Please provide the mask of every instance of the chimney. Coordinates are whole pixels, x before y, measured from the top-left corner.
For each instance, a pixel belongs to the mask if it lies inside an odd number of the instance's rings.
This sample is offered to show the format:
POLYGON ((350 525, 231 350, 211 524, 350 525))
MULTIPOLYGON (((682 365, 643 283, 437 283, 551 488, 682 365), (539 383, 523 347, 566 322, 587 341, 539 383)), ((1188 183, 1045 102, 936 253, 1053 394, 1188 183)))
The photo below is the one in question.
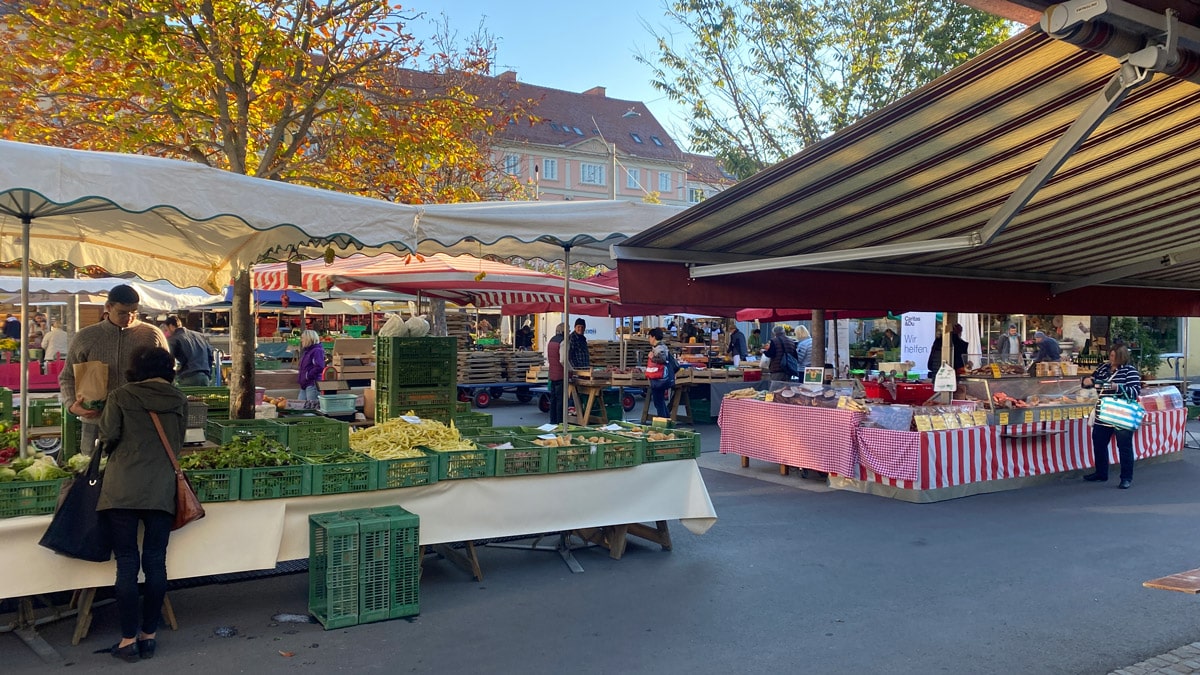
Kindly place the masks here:
POLYGON ((601 86, 597 86, 587 90, 583 92, 582 91, 583 95, 605 97, 606 95, 606 88, 601 86))
POLYGON ((497 78, 499 81, 506 82, 517 82, 517 75, 516 71, 511 70, 507 70, 498 75, 497 78))

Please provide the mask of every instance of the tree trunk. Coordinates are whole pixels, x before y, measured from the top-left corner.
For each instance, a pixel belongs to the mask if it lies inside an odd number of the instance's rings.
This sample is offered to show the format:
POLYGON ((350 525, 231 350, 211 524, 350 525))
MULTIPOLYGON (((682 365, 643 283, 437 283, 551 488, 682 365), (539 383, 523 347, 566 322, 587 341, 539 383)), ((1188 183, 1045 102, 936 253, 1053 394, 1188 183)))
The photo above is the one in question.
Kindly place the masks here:
POLYGON ((231 396, 230 403, 230 416, 234 419, 252 419, 254 415, 254 349, 255 341, 253 317, 251 313, 251 291, 250 274, 248 270, 243 270, 235 277, 230 320, 231 375, 229 383, 231 396))
POLYGON ((428 317, 430 325, 430 336, 448 336, 448 331, 446 321, 446 301, 438 299, 430 299, 430 311, 428 317))
POLYGON ((812 348, 810 360, 810 366, 823 368, 827 362, 826 343, 826 335, 825 310, 821 309, 812 309, 811 328, 810 335, 812 339, 812 348))

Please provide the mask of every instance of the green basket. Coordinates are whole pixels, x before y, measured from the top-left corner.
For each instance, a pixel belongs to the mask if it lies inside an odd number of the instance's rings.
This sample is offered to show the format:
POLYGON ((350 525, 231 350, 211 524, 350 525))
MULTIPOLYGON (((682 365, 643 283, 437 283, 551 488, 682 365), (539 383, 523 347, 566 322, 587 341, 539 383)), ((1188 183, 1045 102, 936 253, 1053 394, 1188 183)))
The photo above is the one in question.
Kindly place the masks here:
POLYGON ((240 500, 255 500, 307 496, 311 494, 311 465, 305 464, 288 466, 242 468, 241 473, 241 483, 239 494, 240 500))
POLYGON ((588 435, 602 437, 610 439, 612 443, 595 444, 595 469, 610 469, 636 466, 644 462, 644 444, 636 439, 614 433, 596 432, 588 435))
POLYGON ((63 479, 55 479, 46 481, 17 481, 0 483, 0 519, 18 516, 52 514, 56 509, 63 479))
POLYGON ((506 435, 495 436, 490 435, 469 438, 479 447, 490 447, 494 452, 494 471, 492 475, 499 477, 525 475, 536 475, 549 473, 549 448, 536 445, 524 439, 506 435), (511 448, 492 447, 490 446, 511 444, 511 448))
POLYGON ((226 387, 199 387, 186 386, 178 388, 191 400, 207 403, 210 418, 214 410, 221 410, 226 411, 225 415, 227 418, 230 405, 230 390, 226 387))
POLYGON ((13 402, 13 392, 10 388, 4 387, 0 387, 0 421, 12 421, 14 417, 13 402))
POLYGON ((419 614, 420 543, 418 517, 396 506, 387 506, 311 515, 309 521, 309 610, 326 629, 330 629, 419 614))
POLYGON ((280 360, 276 359, 256 359, 254 362, 255 370, 262 371, 271 371, 283 369, 285 364, 280 360))
POLYGON ((287 443, 290 428, 270 419, 208 419, 205 428, 205 436, 208 441, 221 446, 237 438, 244 438, 260 436, 276 440, 283 444, 287 443))
POLYGON ((627 430, 616 433, 636 438, 642 445, 644 449, 644 462, 649 463, 661 461, 688 459, 695 459, 699 457, 701 439, 699 434, 677 429, 656 429, 650 426, 627 423, 620 423, 627 430), (651 440, 644 435, 652 431, 673 434, 676 439, 655 441, 651 440), (643 435, 635 435, 631 432, 641 431, 643 435))
POLYGON ((460 479, 489 477, 494 475, 495 451, 489 448, 478 448, 473 450, 429 451, 435 453, 439 458, 438 475, 438 481, 460 479))
POLYGON ((386 383, 380 382, 376 386, 378 400, 386 401, 393 410, 404 408, 437 406, 448 408, 455 413, 457 390, 456 386, 416 387, 397 388, 389 387, 386 383))
POLYGON ((437 453, 425 450, 425 455, 421 457, 377 460, 378 470, 377 489, 383 489, 402 488, 433 484, 438 480, 440 459, 437 453))
POLYGON ((57 460, 61 462, 80 452, 82 437, 82 423, 76 415, 68 413, 63 415, 61 420, 62 428, 62 447, 57 460))
POLYGON ((411 405, 405 406, 395 406, 386 400, 376 397, 376 423, 405 415, 410 411, 415 415, 423 419, 435 420, 447 424, 454 418, 453 405, 415 406, 411 405))
POLYGON ((28 426, 32 427, 53 426, 61 426, 63 410, 62 405, 57 400, 45 399, 30 400, 28 411, 28 426))
POLYGON ((595 459, 593 445, 575 441, 571 444, 564 446, 545 446, 549 452, 548 468, 550 473, 562 473, 592 470, 595 465, 595 459))
POLYGON ((286 445, 293 453, 306 454, 349 449, 349 423, 313 415, 282 418, 274 420, 277 424, 287 427, 286 445))
POLYGON ((225 502, 238 500, 241 486, 241 469, 234 469, 188 470, 184 471, 200 502, 225 502))
POLYGON ((471 403, 466 401, 456 401, 455 410, 456 416, 465 413, 471 412, 471 403))
POLYGON ((488 413, 470 412, 457 412, 454 416, 453 420, 455 425, 460 431, 473 429, 480 430, 484 433, 489 434, 493 424, 493 419, 492 415, 488 413))
POLYGON ((361 461, 330 463, 321 463, 315 453, 308 455, 299 455, 310 467, 311 495, 342 494, 375 490, 378 478, 378 470, 376 462, 373 458, 363 455, 361 461))

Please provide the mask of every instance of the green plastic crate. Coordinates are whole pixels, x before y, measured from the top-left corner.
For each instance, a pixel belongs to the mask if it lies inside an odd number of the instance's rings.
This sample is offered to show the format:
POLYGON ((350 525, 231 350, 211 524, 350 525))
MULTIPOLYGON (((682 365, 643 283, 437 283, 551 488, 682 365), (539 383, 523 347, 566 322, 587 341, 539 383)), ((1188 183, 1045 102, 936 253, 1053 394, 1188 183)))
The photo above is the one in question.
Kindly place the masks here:
POLYGON ((471 403, 466 401, 456 401, 455 408, 456 415, 471 412, 471 403))
POLYGON ((276 423, 287 427, 286 446, 294 453, 302 454, 349 449, 349 423, 313 415, 277 418, 276 423))
POLYGON ((627 431, 618 432, 638 439, 642 443, 644 450, 644 462, 648 463, 662 461, 686 459, 695 459, 699 457, 701 439, 699 434, 677 429, 655 429, 650 426, 627 423, 620 423, 627 431), (672 434, 677 438, 671 440, 652 441, 644 435, 651 431, 672 434), (631 435, 635 431, 639 431, 642 435, 631 435))
POLYGON ((405 415, 411 412, 421 418, 434 420, 449 424, 454 414, 452 405, 418 406, 409 405, 405 406, 396 406, 384 399, 377 397, 376 402, 376 422, 384 421, 405 415))
POLYGON ((186 386, 178 388, 191 400, 207 403, 210 418, 214 410, 221 410, 226 411, 225 417, 227 418, 230 405, 230 391, 228 387, 201 387, 186 386))
POLYGON ((309 611, 327 630, 359 624, 360 598, 359 564, 360 550, 359 523, 343 511, 309 515, 309 611))
POLYGON ((592 445, 581 442, 573 438, 571 445, 561 446, 545 446, 549 452, 548 468, 550 473, 560 473, 584 471, 593 469, 595 465, 595 459, 592 445))
POLYGON ((525 475, 536 475, 549 473, 549 448, 536 445, 524 439, 509 435, 489 436, 473 436, 469 439, 479 447, 490 447, 496 445, 511 444, 511 448, 491 447, 494 453, 494 470, 492 475, 499 477, 525 475))
POLYGON ((239 491, 239 500, 249 500, 284 498, 307 496, 311 494, 311 464, 299 464, 290 466, 241 468, 241 483, 239 491))
POLYGON ((205 435, 207 440, 218 445, 223 445, 237 438, 243 438, 261 436, 279 441, 282 445, 288 442, 289 427, 270 419, 208 419, 205 428, 205 435))
POLYGON ((6 387, 0 387, 0 421, 12 421, 14 417, 13 402, 13 391, 6 387))
POLYGON ((61 420, 62 440, 62 448, 58 458, 60 462, 70 458, 72 456, 79 453, 82 440, 82 423, 76 415, 68 413, 63 415, 61 420))
POLYGON ((438 481, 459 479, 489 477, 494 475, 494 469, 495 451, 489 448, 478 448, 473 450, 431 451, 438 455, 439 460, 438 475, 438 481))
POLYGON ((612 443, 595 444, 596 451, 594 469, 609 469, 636 466, 644 462, 644 444, 636 439, 614 433, 598 432, 593 433, 589 432, 588 436, 596 436, 611 439, 612 443))
POLYGON ((489 433, 493 425, 493 418, 491 414, 478 412, 469 411, 467 412, 456 412, 453 419, 455 426, 461 430, 468 429, 482 429, 485 433, 489 433))
POLYGON ((418 338, 408 337, 376 337, 376 360, 396 358, 402 360, 411 359, 431 358, 457 360, 457 339, 453 337, 435 337, 427 336, 418 338))
POLYGON ((396 506, 389 506, 310 515, 309 610, 328 629, 419 614, 420 547, 418 517, 396 506))
POLYGON ((198 498, 202 502, 225 502, 238 500, 241 486, 241 469, 220 469, 188 470, 184 471, 198 498))
POLYGON ((449 408, 454 415, 455 411, 457 391, 456 386, 412 387, 401 388, 390 387, 385 383, 377 381, 376 392, 377 400, 385 400, 393 410, 408 407, 428 407, 433 406, 449 408))
POLYGON ((33 399, 29 401, 28 414, 28 426, 32 427, 53 426, 61 426, 63 410, 62 405, 55 399, 33 399))
POLYGON ((0 484, 0 518, 5 518, 28 515, 41 515, 53 513, 56 509, 63 479, 44 481, 14 481, 0 484))
POLYGON ((321 463, 317 457, 311 455, 300 455, 310 466, 311 495, 340 494, 375 490, 378 478, 378 468, 375 459, 361 454, 362 461, 331 463, 321 463))
POLYGON ((433 484, 438 480, 440 457, 432 451, 424 451, 424 456, 420 457, 377 460, 378 472, 377 489, 385 489, 402 488, 433 484))
POLYGON ((708 424, 715 423, 716 419, 711 414, 710 400, 706 399, 693 399, 691 402, 691 411, 694 424, 708 424))

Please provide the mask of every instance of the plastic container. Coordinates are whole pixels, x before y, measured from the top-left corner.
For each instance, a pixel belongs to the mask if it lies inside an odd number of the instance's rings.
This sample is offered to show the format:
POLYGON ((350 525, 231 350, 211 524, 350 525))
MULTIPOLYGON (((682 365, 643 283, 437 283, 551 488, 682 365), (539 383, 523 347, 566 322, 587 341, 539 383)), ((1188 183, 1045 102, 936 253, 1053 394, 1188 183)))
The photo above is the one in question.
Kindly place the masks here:
POLYGON ((255 387, 255 405, 262 405, 264 401, 265 397, 266 389, 262 387, 255 387))

